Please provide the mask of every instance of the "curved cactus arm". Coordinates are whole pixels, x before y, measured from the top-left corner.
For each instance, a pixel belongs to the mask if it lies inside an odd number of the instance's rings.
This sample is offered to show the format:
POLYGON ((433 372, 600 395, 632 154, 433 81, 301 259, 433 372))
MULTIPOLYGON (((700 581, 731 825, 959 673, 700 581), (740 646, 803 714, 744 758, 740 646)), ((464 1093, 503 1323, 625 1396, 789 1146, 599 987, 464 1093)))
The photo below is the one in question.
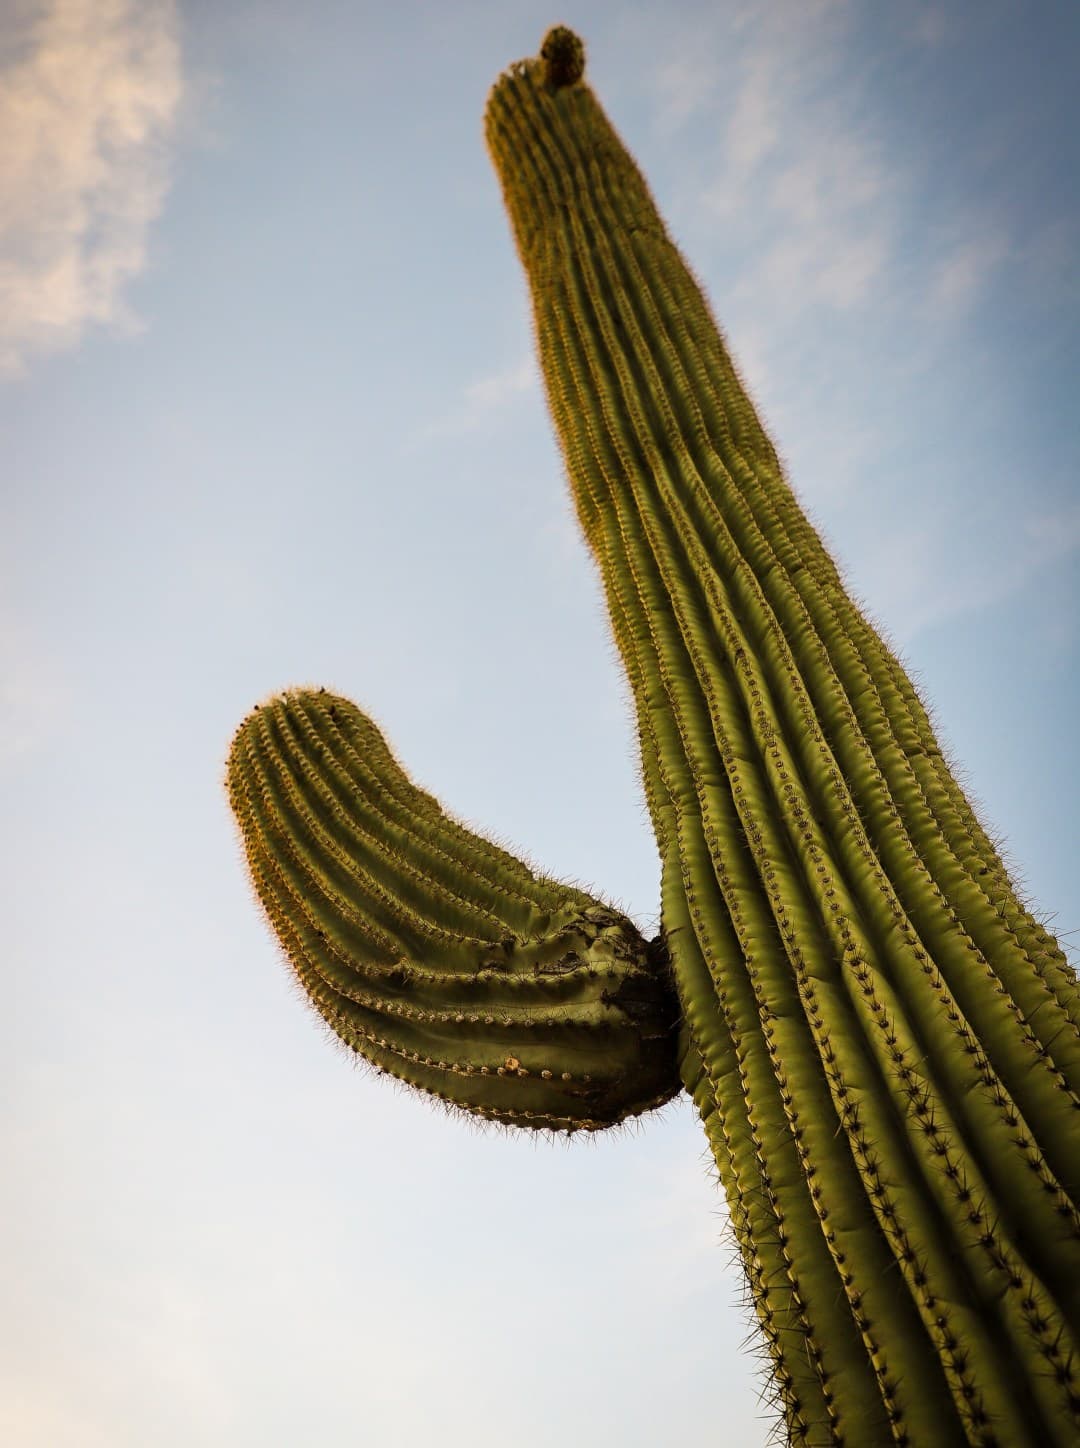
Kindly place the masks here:
POLYGON ((524 863, 454 821, 403 773, 374 724, 349 701, 323 691, 290 691, 255 709, 241 725, 231 747, 227 780, 254 886, 288 959, 316 1009, 339 1037, 379 1069, 482 1117, 531 1128, 596 1130, 661 1104, 681 1089, 676 1060, 678 1008, 661 947, 645 941, 630 921, 588 894, 535 874, 524 863))

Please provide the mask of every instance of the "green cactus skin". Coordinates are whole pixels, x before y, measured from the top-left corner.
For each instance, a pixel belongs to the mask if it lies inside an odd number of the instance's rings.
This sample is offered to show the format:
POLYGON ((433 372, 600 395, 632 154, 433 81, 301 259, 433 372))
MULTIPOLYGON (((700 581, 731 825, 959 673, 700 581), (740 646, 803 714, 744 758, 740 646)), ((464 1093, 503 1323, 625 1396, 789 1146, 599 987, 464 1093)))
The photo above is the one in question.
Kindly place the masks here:
POLYGON ((558 26, 536 60, 512 65, 491 91, 485 130, 531 290, 540 358, 581 524, 600 567, 614 630, 634 695, 647 795, 662 857, 662 939, 651 948, 607 907, 544 879, 450 821, 403 777, 373 725, 344 700, 290 693, 250 716, 235 739, 228 775, 257 889, 299 976, 334 1029, 381 1067, 480 1112, 522 1125, 593 1127, 667 1098, 680 1080, 697 1104, 718 1165, 790 1442, 807 1444, 1074 1448, 1080 1441, 1080 988, 1057 943, 1020 903, 999 858, 947 766, 916 693, 900 665, 845 592, 835 566, 795 500, 698 287, 669 238, 644 181, 585 83, 582 42, 558 26), (572 937, 574 959, 591 963, 549 977, 543 971, 572 937), (573 1090, 546 1096, 541 1087, 567 1070, 573 1090), (677 993, 678 1043, 672 1048, 669 970, 677 993), (504 1051, 516 1069, 491 1076, 504 1051), (575 1093, 602 1080, 592 1101, 575 1093))

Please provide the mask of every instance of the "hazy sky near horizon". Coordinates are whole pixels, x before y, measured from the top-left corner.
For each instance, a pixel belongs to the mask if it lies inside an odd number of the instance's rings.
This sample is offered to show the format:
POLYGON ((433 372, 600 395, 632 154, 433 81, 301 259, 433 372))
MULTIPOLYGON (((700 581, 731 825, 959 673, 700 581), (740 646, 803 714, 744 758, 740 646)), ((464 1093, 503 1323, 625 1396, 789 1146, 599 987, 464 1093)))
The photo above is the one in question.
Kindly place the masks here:
POLYGON ((0 534, 0 772, 9 898, 0 1122, 9 1181, 0 1264, 0 1440, 17 1448, 233 1448, 443 1443, 449 1448, 648 1448, 682 1441, 762 1448, 772 1425, 701 1128, 685 1100, 613 1136, 567 1144, 478 1129, 354 1067, 301 1004, 251 898, 220 782, 231 732, 255 701, 288 684, 321 683, 349 695, 379 720, 407 769, 458 815, 551 872, 591 887, 654 927, 659 869, 638 778, 632 720, 591 563, 576 530, 533 354, 526 291, 480 130, 488 86, 560 19, 585 38, 590 82, 636 158, 715 311, 800 494, 864 603, 912 668, 974 797, 1036 905, 1065 933, 1079 930, 1076 718, 1080 717, 1080 95, 1080 7, 1046 0, 881 4, 858 0, 539 4, 225 0, 7 0, 0 36, 0 420, 6 453, 0 534))

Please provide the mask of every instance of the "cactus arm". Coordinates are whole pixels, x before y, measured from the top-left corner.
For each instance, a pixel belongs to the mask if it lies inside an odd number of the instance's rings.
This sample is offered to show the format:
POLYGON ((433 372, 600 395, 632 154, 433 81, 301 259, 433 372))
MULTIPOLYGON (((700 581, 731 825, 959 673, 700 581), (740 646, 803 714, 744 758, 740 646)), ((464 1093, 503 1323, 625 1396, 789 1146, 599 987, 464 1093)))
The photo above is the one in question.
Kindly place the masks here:
POLYGON ((333 1032, 377 1067, 454 1105, 506 1124, 555 1129, 597 1129, 662 1103, 681 1087, 676 1064, 677 1008, 659 947, 646 943, 630 922, 593 897, 535 874, 520 861, 452 820, 403 774, 375 726, 350 702, 321 691, 292 691, 255 710, 239 728, 229 755, 228 786, 258 896, 302 986, 333 1032))
POLYGON ((664 865, 664 918, 684 1019, 683 1075, 706 1120, 770 1348, 792 1438, 804 1441, 1071 1444, 1080 1429, 1077 1115, 1080 1054, 1076 982, 1049 935, 1024 911, 945 763, 911 683, 847 596, 814 530, 801 515, 696 286, 667 236, 640 175, 581 78, 580 43, 563 31, 549 35, 540 61, 517 64, 490 96, 486 132, 532 293, 539 352, 580 518, 601 569, 618 642, 634 690, 650 804, 664 865), (761 1245, 770 1232, 778 1248, 766 1265, 761 1245))

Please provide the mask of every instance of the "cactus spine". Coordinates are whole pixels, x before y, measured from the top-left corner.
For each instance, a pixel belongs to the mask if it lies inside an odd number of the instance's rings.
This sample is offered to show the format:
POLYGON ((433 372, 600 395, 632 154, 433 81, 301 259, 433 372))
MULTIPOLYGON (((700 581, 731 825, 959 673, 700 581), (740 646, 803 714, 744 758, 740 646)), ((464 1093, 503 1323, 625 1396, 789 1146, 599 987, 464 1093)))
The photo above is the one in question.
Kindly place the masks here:
POLYGON ((1062 1448, 1080 1443, 1080 989, 1061 949, 1018 900, 1001 862, 941 756, 924 710, 902 668, 857 609, 788 486, 699 290, 667 235, 643 180, 585 83, 582 42, 557 26, 537 59, 510 67, 489 97, 486 132, 531 290, 541 361, 581 524, 596 556, 636 707, 647 796, 662 855, 662 938, 650 946, 602 904, 547 880, 452 822, 402 775, 372 724, 342 699, 292 692, 250 715, 235 738, 228 777, 257 889, 301 980, 335 1030, 378 1065, 483 1114, 525 1125, 592 1128, 667 1099, 681 1082, 696 1102, 717 1162, 792 1443, 1062 1448))

